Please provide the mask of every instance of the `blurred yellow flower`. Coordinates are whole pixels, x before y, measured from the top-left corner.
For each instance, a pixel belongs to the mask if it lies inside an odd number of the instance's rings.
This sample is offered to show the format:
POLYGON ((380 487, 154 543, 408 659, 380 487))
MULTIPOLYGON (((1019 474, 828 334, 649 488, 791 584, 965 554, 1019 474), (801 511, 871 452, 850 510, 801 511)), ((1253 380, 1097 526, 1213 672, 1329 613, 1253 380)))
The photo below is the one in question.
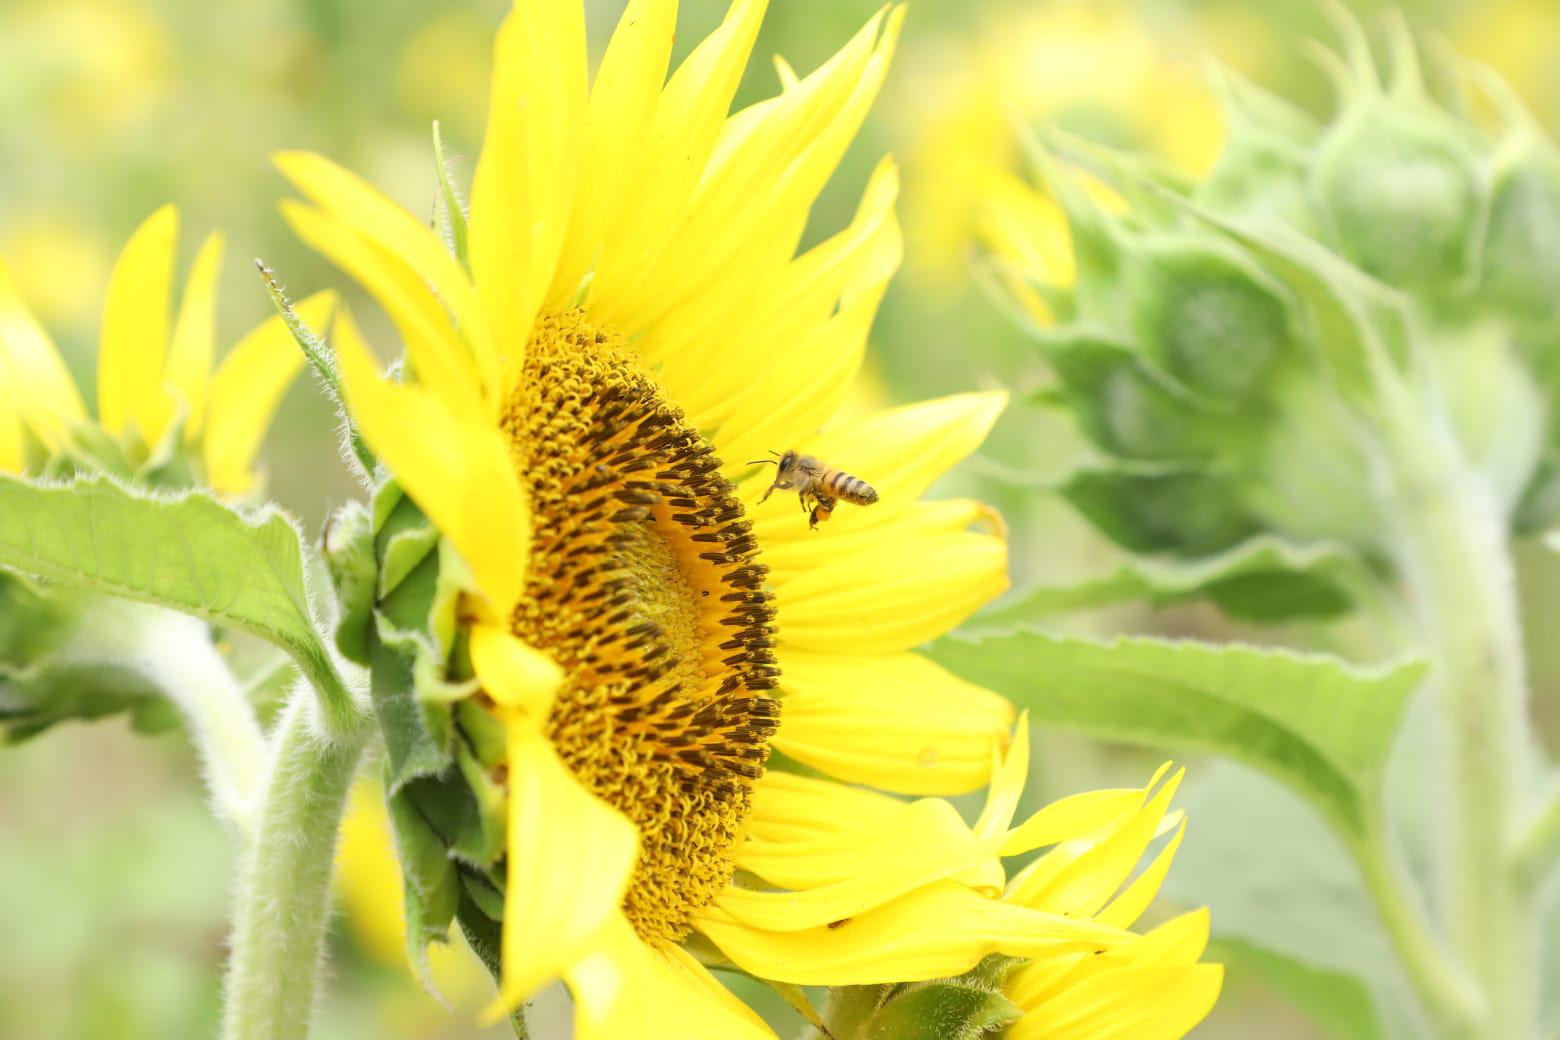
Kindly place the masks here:
POLYGON ((1452 30, 1456 52, 1495 68, 1518 94, 1533 104, 1537 113, 1551 122, 1560 114, 1560 77, 1557 73, 1557 42, 1560 38, 1560 8, 1550 0, 1508 0, 1501 3, 1468 5, 1466 18, 1452 30))
POLYGON ((402 108, 410 113, 448 120, 459 120, 464 114, 476 119, 486 102, 489 79, 491 24, 474 11, 458 9, 442 11, 408 38, 401 50, 395 74, 396 93, 402 108))
MULTIPOLYGON (((253 485, 252 462, 282 394, 304 362, 280 318, 268 320, 240 340, 214 370, 215 298, 223 241, 215 232, 205 240, 192 266, 176 317, 171 318, 172 279, 179 219, 173 207, 163 207, 141 224, 120 254, 109 279, 98 354, 96 426, 55 345, 28 309, 9 266, 0 260, 0 429, 0 472, 23 472, 50 459, 95 454, 96 429, 116 440, 130 469, 167 460, 183 450, 198 466, 202 483, 224 494, 241 495, 253 485)), ((299 307, 306 321, 322 324, 329 314, 333 298, 321 293, 299 307)))
POLYGON ((0 8, 0 60, 22 89, 39 91, 34 107, 48 112, 47 128, 85 144, 107 128, 120 126, 146 111, 159 98, 169 79, 169 41, 165 30, 144 5, 127 0, 28 0, 0 8))
POLYGON ((9 259, 21 296, 31 302, 44 322, 83 328, 96 316, 98 301, 80 287, 104 284, 112 257, 109 245, 96 231, 74 220, 31 215, 22 217, 0 240, 0 255, 9 259))
MULTIPOLYGON (((929 70, 907 81, 896 111, 912 144, 907 156, 906 231, 913 272, 935 287, 965 284, 973 244, 981 227, 988 224, 987 201, 1004 193, 1018 162, 1014 120, 1081 122, 1097 133, 1148 148, 1189 173, 1202 173, 1211 166, 1222 144, 1222 120, 1196 69, 1173 53, 1126 2, 1064 3, 1004 7, 973 40, 921 40, 918 65, 929 70)), ((1052 272, 1060 281, 1070 269, 1070 254, 1059 214, 1035 212, 1034 217, 1050 228, 1055 244, 1045 247, 1052 272)))

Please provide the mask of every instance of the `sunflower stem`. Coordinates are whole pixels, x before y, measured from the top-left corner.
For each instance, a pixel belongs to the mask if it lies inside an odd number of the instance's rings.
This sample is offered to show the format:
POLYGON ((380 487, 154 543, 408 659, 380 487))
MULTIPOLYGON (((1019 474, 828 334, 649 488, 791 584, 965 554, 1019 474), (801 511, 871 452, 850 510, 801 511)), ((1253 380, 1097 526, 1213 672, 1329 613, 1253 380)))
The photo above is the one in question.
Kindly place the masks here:
POLYGON ((254 825, 241 851, 222 1034, 225 1040, 301 1040, 308 1034, 329 913, 329 892, 337 835, 349 788, 371 729, 363 720, 350 730, 334 729, 326 736, 314 717, 318 705, 309 690, 299 688, 285 710, 272 743, 272 755, 254 825))
POLYGON ((211 640, 206 622, 161 607, 101 596, 83 614, 75 634, 61 652, 76 662, 96 661, 128 668, 143 675, 178 709, 199 759, 217 814, 241 833, 247 829, 265 759, 265 742, 256 714, 228 665, 211 640))
POLYGON ((1514 572, 1506 541, 1506 520, 1482 474, 1465 458, 1443 415, 1400 382, 1383 387, 1383 439, 1388 515, 1396 526, 1394 546, 1420 636, 1435 665, 1433 681, 1439 714, 1441 747, 1449 772, 1441 902, 1449 943, 1479 981, 1486 1013, 1475 1035, 1484 1040, 1525 1040, 1535 1034, 1538 983, 1536 915, 1509 868, 1521 778, 1531 743, 1527 720, 1527 684, 1514 572))
POLYGON ((1419 998, 1448 1039, 1470 1037, 1482 1011, 1482 998, 1461 966, 1448 959, 1427 918, 1417 888, 1386 839, 1386 828, 1379 815, 1368 823, 1368 836, 1352 844, 1353 855, 1381 922, 1419 998))
POLYGON ((1531 890, 1542 885, 1553 872, 1560 861, 1560 781, 1551 790, 1544 805, 1522 832, 1513 852, 1512 865, 1519 883, 1531 890))

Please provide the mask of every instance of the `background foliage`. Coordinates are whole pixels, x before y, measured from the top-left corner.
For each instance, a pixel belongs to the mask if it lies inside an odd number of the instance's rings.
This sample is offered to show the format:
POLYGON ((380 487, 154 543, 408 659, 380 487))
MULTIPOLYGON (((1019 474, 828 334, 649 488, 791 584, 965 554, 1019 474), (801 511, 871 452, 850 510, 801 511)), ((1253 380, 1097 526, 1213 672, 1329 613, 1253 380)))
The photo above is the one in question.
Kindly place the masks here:
MULTIPOLYGON (((233 246, 222 286, 227 338, 268 313, 269 301, 243 260, 260 255, 298 292, 342 282, 292 239, 274 212, 284 187, 266 159, 278 147, 313 147, 356 169, 416 210, 432 204, 429 121, 441 119, 449 149, 468 175, 485 113, 490 38, 503 2, 304 0, 209 4, 188 0, 0 0, 0 249, 91 395, 92 352, 109 263, 132 227, 163 201, 179 202, 191 232, 223 226, 233 246)), ((907 267, 891 288, 875 334, 876 365, 863 399, 889 402, 993 384, 1033 391, 1047 381, 1032 346, 980 288, 968 260, 981 200, 1017 162, 1002 99, 1032 120, 1052 119, 1101 139, 1145 147, 1196 173, 1216 156, 1221 130, 1194 68, 1205 52, 1320 113, 1330 102, 1325 80, 1299 41, 1332 36, 1315 4, 1164 0, 1072 5, 1044 0, 917 0, 884 98, 814 216, 821 231, 844 221, 876 156, 890 149, 905 163, 907 267)), ((0 1036, 127 1038, 212 1034, 230 863, 220 828, 200 806, 190 753, 176 731, 147 743, 120 721, 68 726, 0 757, 0 936, 0 1036)), ((1326 880, 1345 863, 1297 800, 1240 767, 1207 763, 1192 767, 1191 827, 1168 892, 1290 935, 1295 957, 1350 935, 1366 968, 1381 940, 1347 886, 1307 915, 1286 914, 1276 896, 1293 870, 1326 880), (1254 849, 1237 840, 1252 820, 1285 840, 1254 849)), ((319 1036, 478 1036, 467 1013, 452 1015, 414 988, 404 968, 383 824, 369 811, 354 816, 343 853, 349 927, 341 929, 319 1036)), ((1013 528, 1015 585, 1112 574, 1121 558, 1057 499, 1007 479, 1013 471, 1063 474, 1082 447, 1067 423, 1028 409, 1009 416, 954 489, 997 503, 1013 528)), ((1560 6, 1545 0, 1404 0, 1411 21, 1506 75, 1553 133, 1560 122, 1560 6)), ((1333 976, 1247 955, 1200 1037, 1371 1037, 1357 988, 1333 976)), ((272 493, 312 531, 351 488, 332 444, 331 415, 303 380, 290 395, 267 450, 272 493)), ((1359 632, 1348 625, 1241 626, 1168 594, 1157 609, 1111 606, 1056 618, 1076 634, 1187 634, 1316 648, 1357 647, 1359 632)), ((1157 755, 1042 730, 1030 797, 1038 800, 1105 783, 1138 783, 1157 755)), ((782 53, 801 69, 818 64, 876 8, 877 0, 787 0, 774 4, 756 53, 782 53)), ((1534 645, 1536 706, 1553 744, 1560 740, 1560 646, 1534 645)), ((1519 553, 1530 609, 1560 602, 1560 567, 1536 544, 1519 553)), ((459 949, 433 966, 452 1003, 464 1013, 483 1000, 484 982, 459 949)), ((684 0, 679 53, 719 19, 724 0, 684 0)), ((622 6, 617 0, 587 2, 598 47, 622 6)), ((767 63, 754 61, 741 96, 749 101, 774 89, 767 63)), ((1387 782, 1413 783, 1413 763, 1393 762, 1387 782)), ((1367 20, 1383 5, 1351 4, 1367 20)))

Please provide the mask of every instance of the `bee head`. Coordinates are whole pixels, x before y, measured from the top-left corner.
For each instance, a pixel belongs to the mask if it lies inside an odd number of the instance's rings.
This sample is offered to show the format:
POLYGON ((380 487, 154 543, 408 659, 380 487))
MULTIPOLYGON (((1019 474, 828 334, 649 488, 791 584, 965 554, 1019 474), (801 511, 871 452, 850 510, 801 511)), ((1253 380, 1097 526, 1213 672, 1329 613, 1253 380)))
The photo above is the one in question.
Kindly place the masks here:
POLYGON ((793 450, 789 450, 779 457, 777 465, 777 476, 783 479, 795 466, 798 458, 797 453, 793 450))

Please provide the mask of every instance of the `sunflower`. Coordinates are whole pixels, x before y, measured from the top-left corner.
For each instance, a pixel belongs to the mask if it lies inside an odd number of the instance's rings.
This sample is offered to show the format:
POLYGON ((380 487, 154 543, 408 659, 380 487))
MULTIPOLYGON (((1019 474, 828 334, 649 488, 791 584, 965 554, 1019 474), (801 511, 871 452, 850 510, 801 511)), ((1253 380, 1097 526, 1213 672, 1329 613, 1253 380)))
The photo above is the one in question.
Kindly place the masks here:
POLYGON ((387 378, 344 309, 332 337, 349 411, 383 472, 434 526, 464 578, 456 632, 441 634, 432 669, 450 669, 438 696, 458 699, 459 780, 492 744, 470 707, 503 721, 503 758, 478 778, 507 792, 507 852, 490 885, 458 854, 468 892, 502 893, 500 1011, 561 976, 575 993, 579 1036, 657 1036, 669 1021, 699 1037, 771 1036, 688 950, 777 982, 849 984, 955 975, 997 950, 1034 957, 1119 946, 1130 933, 999 900, 1002 826, 973 830, 939 797, 905 802, 852 785, 921 796, 967 791, 985 784, 1014 717, 1007 701, 947 674, 912 648, 951 629, 1006 587, 1006 545, 993 513, 977 501, 922 501, 931 483, 979 444, 1005 403, 1002 394, 969 393, 831 422, 862 360, 868 328, 900 251, 893 163, 879 164, 848 227, 799 253, 809 209, 860 124, 884 77, 904 12, 881 11, 833 58, 804 78, 782 65, 780 94, 728 115, 765 6, 742 0, 667 79, 676 5, 666 0, 630 2, 591 83, 578 0, 520 2, 499 32, 489 121, 466 214, 449 189, 441 235, 343 168, 315 154, 283 153, 277 163, 308 201, 282 204, 297 233, 360 282, 390 315, 405 347, 406 379, 387 378), (747 460, 795 448, 870 481, 880 497, 870 508, 840 503, 816 531, 794 503, 763 499, 776 471, 747 460))
MULTIPOLYGON (((179 221, 176 209, 164 206, 140 224, 116 261, 107 291, 98 356, 97 419, 94 423, 54 343, 23 302, 10 269, 0 260, 0 407, 0 473, 58 472, 60 466, 107 470, 153 483, 201 484, 227 495, 240 495, 253 489, 253 460, 282 394, 304 362, 280 318, 270 318, 241 339, 213 371, 215 298, 223 245, 220 234, 208 236, 193 262, 176 318, 170 323, 170 300, 179 221)), ((332 304, 328 293, 300 303, 299 314, 312 323, 325 322, 332 304)))

